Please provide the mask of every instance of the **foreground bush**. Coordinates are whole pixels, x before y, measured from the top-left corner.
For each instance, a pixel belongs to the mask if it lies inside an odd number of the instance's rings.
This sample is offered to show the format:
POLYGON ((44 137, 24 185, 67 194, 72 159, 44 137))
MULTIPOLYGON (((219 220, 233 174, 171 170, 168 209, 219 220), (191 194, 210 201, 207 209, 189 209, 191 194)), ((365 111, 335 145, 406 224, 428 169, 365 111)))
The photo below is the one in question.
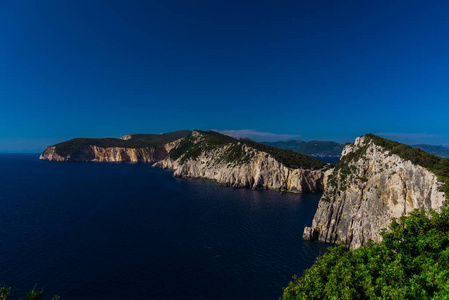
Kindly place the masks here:
MULTIPOLYGON (((43 295, 41 291, 39 291, 31 290, 30 292, 26 294, 24 300, 41 300, 43 299, 43 295)), ((0 287, 0 300, 12 300, 10 293, 10 288, 8 287, 0 287)), ((58 300, 60 299, 59 296, 54 296, 49 300, 58 300)), ((20 298, 17 299, 20 300, 20 298)))
POLYGON ((311 268, 305 271, 301 279, 294 276, 293 281, 285 288, 282 298, 286 300, 295 299, 449 299, 449 208, 443 207, 441 213, 430 211, 430 219, 424 211, 416 210, 406 217, 402 217, 399 222, 393 220, 389 230, 382 233, 383 241, 379 244, 371 244, 353 251, 341 246, 332 248, 330 252, 319 258, 311 268))

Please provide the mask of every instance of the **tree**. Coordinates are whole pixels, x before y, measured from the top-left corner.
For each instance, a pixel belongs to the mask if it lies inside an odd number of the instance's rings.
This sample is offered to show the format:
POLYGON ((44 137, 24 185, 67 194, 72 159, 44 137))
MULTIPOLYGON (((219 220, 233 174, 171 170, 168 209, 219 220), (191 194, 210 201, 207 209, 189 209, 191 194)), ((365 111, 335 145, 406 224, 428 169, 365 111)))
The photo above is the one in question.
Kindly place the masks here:
POLYGON ((415 210, 408 216, 392 221, 389 230, 382 232, 383 240, 380 244, 370 243, 366 246, 355 250, 351 250, 343 246, 334 247, 326 254, 318 259, 312 267, 304 272, 303 276, 299 278, 295 276, 289 286, 284 289, 282 299, 372 299, 376 298, 389 299, 447 299, 449 295, 449 207, 443 207, 440 213, 433 211, 428 212, 415 210))

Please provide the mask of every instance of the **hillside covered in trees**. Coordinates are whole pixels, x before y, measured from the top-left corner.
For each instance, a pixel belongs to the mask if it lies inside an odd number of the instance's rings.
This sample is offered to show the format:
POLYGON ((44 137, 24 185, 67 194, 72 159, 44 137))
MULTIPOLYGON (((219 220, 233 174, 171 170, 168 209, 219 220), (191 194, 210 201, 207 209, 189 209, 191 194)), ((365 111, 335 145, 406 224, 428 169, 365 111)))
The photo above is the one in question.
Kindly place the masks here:
POLYGON ((343 144, 338 143, 330 141, 309 141, 307 142, 299 140, 286 140, 288 141, 268 142, 262 142, 262 144, 268 145, 274 147, 291 150, 298 153, 310 156, 321 157, 336 157, 340 156, 344 146, 343 144))

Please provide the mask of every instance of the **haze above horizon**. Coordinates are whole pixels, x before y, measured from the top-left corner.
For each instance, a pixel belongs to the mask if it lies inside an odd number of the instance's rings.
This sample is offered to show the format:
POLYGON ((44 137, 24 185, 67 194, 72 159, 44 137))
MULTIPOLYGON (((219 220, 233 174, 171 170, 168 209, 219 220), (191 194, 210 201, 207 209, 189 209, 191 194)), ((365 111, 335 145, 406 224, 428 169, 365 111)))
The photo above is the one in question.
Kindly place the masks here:
POLYGON ((42 151, 46 146, 77 137, 117 137, 131 133, 156 133, 195 128, 237 132, 281 139, 350 141, 369 132, 410 144, 448 145, 449 71, 449 3, 444 1, 426 2, 392 1, 177 1, 162 1, 3 1, 0 5, 0 60, 0 152, 42 151))

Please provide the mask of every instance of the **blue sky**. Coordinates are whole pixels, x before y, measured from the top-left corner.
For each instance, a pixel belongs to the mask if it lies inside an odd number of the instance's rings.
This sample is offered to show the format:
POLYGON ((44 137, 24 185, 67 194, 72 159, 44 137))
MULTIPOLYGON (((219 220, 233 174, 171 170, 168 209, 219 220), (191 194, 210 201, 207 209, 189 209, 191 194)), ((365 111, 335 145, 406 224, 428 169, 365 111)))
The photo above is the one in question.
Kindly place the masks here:
POLYGON ((270 138, 296 137, 305 140, 333 140, 341 142, 351 141, 357 136, 370 132, 409 143, 449 144, 449 17, 449 1, 260 1, 234 0, 174 1, 17 1, 1 1, 0 11, 0 151, 42 151, 47 145, 77 137, 117 137, 129 133, 157 133, 185 129, 241 130, 270 138))

